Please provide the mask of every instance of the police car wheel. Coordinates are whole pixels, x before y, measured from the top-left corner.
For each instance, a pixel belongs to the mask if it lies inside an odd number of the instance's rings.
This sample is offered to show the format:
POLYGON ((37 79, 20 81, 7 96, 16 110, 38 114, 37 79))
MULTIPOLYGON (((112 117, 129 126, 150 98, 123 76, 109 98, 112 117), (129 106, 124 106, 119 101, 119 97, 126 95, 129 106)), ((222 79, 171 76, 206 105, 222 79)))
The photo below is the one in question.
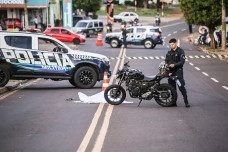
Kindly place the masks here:
POLYGON ((97 81, 97 75, 94 69, 90 67, 81 67, 75 72, 74 77, 74 82, 77 87, 84 89, 92 88, 95 85, 97 81))
POLYGON ((73 41, 74 44, 76 45, 80 44, 80 40, 77 38, 76 37, 73 41))
POLYGON ((150 40, 148 39, 144 41, 144 47, 147 49, 149 49, 153 47, 153 42, 150 40))
POLYGON ((76 87, 77 87, 73 79, 69 79, 70 84, 71 84, 76 87))
POLYGON ((151 48, 152 49, 154 49, 156 46, 156 44, 153 44, 151 48))
POLYGON ((1 87, 5 86, 8 82, 10 77, 9 72, 4 66, 4 64, 1 64, 0 67, 0 87, 1 87))
POLYGON ((111 47, 113 48, 117 48, 119 45, 119 41, 116 39, 112 39, 110 42, 111 47))

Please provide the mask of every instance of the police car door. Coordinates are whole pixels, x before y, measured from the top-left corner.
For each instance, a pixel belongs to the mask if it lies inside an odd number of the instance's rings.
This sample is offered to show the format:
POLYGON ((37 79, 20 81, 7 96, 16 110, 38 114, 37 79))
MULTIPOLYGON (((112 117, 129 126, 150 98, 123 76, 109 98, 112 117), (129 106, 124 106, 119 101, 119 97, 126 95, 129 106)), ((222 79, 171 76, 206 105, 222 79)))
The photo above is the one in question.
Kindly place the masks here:
POLYGON ((126 39, 127 43, 132 44, 134 43, 133 38, 134 40, 134 28, 128 28, 127 31, 127 38, 126 39))
POLYGON ((5 58, 6 62, 10 63, 12 68, 12 71, 14 75, 20 75, 27 74, 25 75, 33 74, 33 67, 34 67, 33 63, 30 58, 31 58, 31 54, 30 52, 32 48, 32 37, 30 36, 22 36, 12 35, 8 35, 3 37, 5 38, 3 39, 2 39, 7 47, 8 48, 2 48, 0 54, 1 55, 2 53, 2 57, 5 58))
POLYGON ((146 32, 146 28, 139 27, 137 28, 136 29, 136 33, 134 33, 134 39, 133 37, 134 44, 138 44, 139 45, 144 41, 146 37, 146 33, 144 32, 146 32))
POLYGON ((48 76, 66 76, 70 74, 68 73, 67 72, 72 68, 68 68, 66 65, 70 62, 72 64, 67 54, 62 53, 60 48, 55 41, 50 39, 44 38, 38 38, 38 49, 39 49, 34 55, 34 57, 37 62, 35 62, 35 66, 34 64, 35 69, 34 73, 37 75, 48 76))

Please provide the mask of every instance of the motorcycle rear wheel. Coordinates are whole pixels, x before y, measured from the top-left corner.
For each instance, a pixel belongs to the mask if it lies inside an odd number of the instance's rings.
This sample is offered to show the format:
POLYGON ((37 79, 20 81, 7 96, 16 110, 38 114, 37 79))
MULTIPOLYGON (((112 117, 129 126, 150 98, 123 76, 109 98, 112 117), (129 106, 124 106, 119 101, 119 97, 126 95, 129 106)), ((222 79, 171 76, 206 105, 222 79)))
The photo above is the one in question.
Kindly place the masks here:
POLYGON ((155 97, 155 101, 161 106, 164 107, 168 107, 172 106, 176 103, 177 99, 177 93, 176 91, 171 85, 167 84, 161 84, 158 88, 157 92, 159 93, 159 97, 155 97))
POLYGON ((105 100, 110 104, 114 105, 118 105, 122 103, 125 99, 126 97, 126 93, 123 87, 119 85, 112 85, 110 86, 105 89, 104 96, 105 100))

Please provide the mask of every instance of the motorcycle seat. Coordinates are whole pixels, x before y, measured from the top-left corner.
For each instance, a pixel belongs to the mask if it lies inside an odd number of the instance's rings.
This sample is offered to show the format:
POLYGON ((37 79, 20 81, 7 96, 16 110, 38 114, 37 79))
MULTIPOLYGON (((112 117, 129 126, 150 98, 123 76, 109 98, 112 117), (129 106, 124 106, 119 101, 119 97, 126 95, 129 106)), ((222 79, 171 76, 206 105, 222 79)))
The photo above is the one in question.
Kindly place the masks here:
POLYGON ((155 75, 151 76, 144 76, 144 80, 149 81, 155 80, 157 76, 155 75))

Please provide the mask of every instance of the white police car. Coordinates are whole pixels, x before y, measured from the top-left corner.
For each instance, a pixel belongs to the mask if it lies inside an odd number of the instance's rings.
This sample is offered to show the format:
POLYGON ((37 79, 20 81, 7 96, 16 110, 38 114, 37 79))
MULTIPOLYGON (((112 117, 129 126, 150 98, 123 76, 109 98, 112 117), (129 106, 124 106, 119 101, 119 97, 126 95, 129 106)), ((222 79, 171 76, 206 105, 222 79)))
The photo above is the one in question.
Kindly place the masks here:
POLYGON ((111 76, 109 59, 103 55, 75 50, 70 49, 67 45, 56 39, 47 35, 24 32, 0 32, 0 87, 4 86, 8 83, 9 79, 27 79, 42 78, 56 80, 68 80, 73 85, 80 88, 90 88, 94 86, 97 81, 103 80, 104 72, 106 71, 110 77, 111 76))
MULTIPOLYGON (((125 30, 127 30, 127 36, 126 40, 128 44, 137 45, 144 45, 144 47, 148 49, 152 49, 156 47, 157 44, 163 44, 163 42, 161 34, 162 32, 160 28, 159 27, 149 26, 131 26, 133 27, 129 27, 125 30)), ((123 39, 122 32, 112 32, 114 33, 110 33, 106 34, 105 38, 105 42, 109 44, 113 48, 120 47, 123 43, 123 39)))

